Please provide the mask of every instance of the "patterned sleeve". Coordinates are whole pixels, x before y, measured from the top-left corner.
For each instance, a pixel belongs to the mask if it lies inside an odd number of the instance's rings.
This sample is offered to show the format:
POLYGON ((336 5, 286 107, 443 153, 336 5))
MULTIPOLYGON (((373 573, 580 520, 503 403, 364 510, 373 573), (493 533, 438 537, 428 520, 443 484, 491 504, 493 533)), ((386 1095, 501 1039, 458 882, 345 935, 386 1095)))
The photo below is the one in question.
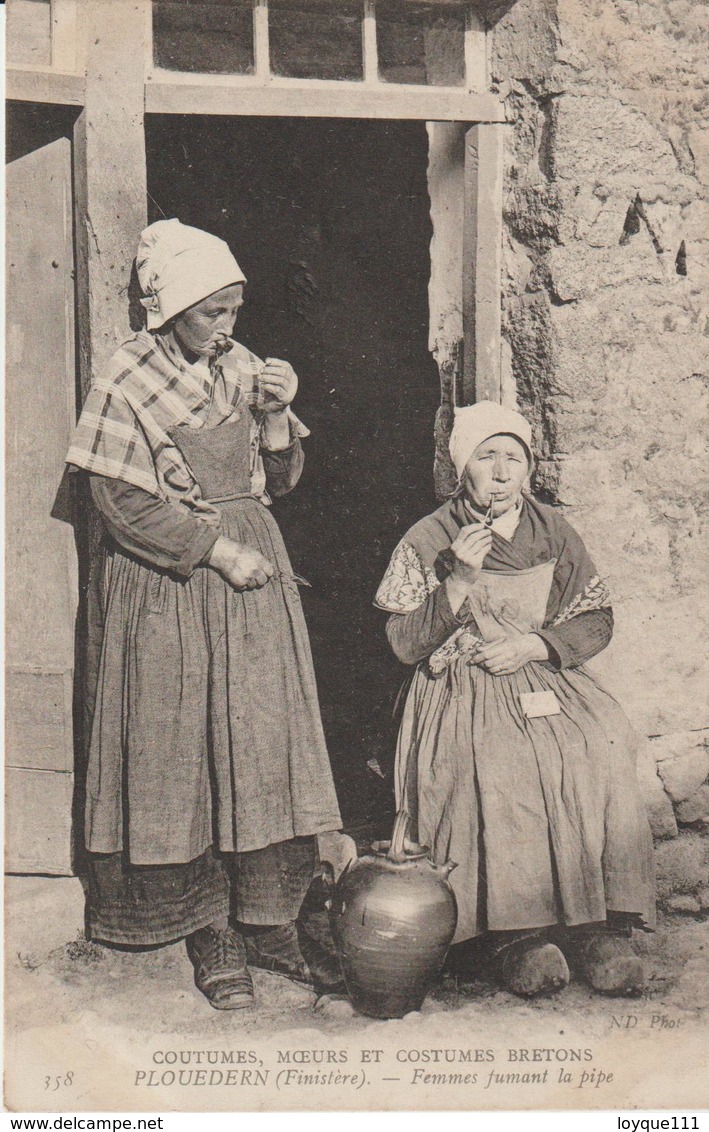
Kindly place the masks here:
POLYGON ((433 570, 424 564, 415 548, 403 539, 395 550, 383 579, 376 593, 374 604, 384 611, 395 613, 409 612, 421 605, 440 584, 433 570))
POLYGON ((467 601, 457 614, 453 612, 447 594, 447 589, 438 579, 433 570, 425 565, 412 545, 404 539, 396 549, 375 598, 375 605, 391 613, 386 626, 387 637, 396 656, 402 663, 412 665, 428 658, 431 671, 437 675, 467 646, 477 643, 467 601))

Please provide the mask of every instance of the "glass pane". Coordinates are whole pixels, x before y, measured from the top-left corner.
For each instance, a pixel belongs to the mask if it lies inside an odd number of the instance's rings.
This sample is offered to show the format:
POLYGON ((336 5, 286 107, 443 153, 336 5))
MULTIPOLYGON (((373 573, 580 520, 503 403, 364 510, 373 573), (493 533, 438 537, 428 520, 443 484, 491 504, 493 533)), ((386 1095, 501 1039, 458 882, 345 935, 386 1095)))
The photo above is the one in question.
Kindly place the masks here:
POLYGON ((362 27, 363 5, 361 0, 269 0, 270 67, 273 74, 292 77, 338 80, 361 80, 363 68, 362 55, 362 27))
POLYGON ((377 35, 380 77, 383 81, 421 85, 462 86, 465 81, 465 6, 461 4, 442 5, 438 4, 410 3, 405 0, 381 0, 377 5, 377 35))
POLYGON ((155 65, 168 70, 198 73, 223 74, 251 74, 254 68, 253 27, 253 0, 153 0, 153 56, 155 65))
POLYGON ((51 12, 49 0, 7 0, 7 12, 6 41, 7 59, 10 64, 34 64, 38 66, 51 66, 51 12))

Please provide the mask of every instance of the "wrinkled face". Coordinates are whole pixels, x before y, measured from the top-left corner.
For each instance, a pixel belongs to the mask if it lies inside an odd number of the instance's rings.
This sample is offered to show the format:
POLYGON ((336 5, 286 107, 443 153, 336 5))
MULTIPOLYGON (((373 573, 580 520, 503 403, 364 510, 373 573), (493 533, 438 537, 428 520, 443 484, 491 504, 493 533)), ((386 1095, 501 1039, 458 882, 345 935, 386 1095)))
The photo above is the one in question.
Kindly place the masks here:
POLYGON ((497 516, 503 514, 516 504, 530 471, 528 458, 525 448, 515 437, 505 434, 499 434, 489 438, 478 446, 466 465, 463 477, 464 490, 471 503, 480 510, 486 510, 494 495, 493 514, 497 516))
POLYGON ((174 335, 188 360, 192 357, 210 358, 215 356, 223 349, 232 333, 238 312, 243 303, 243 284, 233 284, 214 293, 175 317, 173 324, 174 335))

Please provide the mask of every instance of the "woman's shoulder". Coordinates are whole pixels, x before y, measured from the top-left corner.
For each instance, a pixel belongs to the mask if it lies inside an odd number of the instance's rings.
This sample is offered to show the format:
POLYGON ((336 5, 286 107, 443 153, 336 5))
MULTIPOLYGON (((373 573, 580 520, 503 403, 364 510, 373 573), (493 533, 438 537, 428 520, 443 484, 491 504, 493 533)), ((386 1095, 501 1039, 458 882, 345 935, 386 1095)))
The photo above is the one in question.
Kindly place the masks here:
POLYGON ((431 545, 448 545, 455 537, 457 529, 453 516, 453 500, 448 500, 432 512, 420 519, 409 528, 400 541, 411 545, 419 551, 431 545))
POLYGON ((118 394, 130 385, 136 374, 140 372, 155 352, 155 344, 152 336, 146 331, 137 331, 124 339, 92 382, 91 391, 104 393, 118 394))
POLYGON ((125 369, 142 365, 157 349, 153 335, 146 330, 141 330, 133 333, 125 338, 117 347, 104 369, 103 378, 113 380, 120 377, 125 369))
POLYGON ((530 495, 525 495, 525 502, 530 517, 534 523, 545 529, 549 536, 560 548, 566 545, 584 545, 581 537, 575 528, 559 508, 542 502, 530 495))

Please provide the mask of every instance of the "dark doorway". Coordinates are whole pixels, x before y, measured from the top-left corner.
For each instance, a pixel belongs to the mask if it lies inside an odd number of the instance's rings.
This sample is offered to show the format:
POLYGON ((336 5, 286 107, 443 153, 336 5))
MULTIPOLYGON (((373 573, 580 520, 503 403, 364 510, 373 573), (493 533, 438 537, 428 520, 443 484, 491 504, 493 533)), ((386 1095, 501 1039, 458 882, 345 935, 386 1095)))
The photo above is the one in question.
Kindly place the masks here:
POLYGON ((395 736, 392 711, 405 671, 391 656, 384 634, 385 615, 373 608, 372 599, 396 543, 411 523, 433 508, 433 418, 439 398, 437 369, 428 350, 429 208, 426 177, 427 137, 424 123, 293 119, 246 119, 186 116, 148 117, 146 133, 150 219, 175 216, 227 239, 248 279, 245 303, 235 335, 259 355, 288 358, 301 378, 295 410, 313 432, 306 445, 306 472, 294 493, 273 506, 296 570, 313 584, 302 592, 314 655, 324 723, 343 812, 350 824, 384 820, 392 809, 391 768, 395 736), (385 779, 367 765, 377 759, 385 779))

